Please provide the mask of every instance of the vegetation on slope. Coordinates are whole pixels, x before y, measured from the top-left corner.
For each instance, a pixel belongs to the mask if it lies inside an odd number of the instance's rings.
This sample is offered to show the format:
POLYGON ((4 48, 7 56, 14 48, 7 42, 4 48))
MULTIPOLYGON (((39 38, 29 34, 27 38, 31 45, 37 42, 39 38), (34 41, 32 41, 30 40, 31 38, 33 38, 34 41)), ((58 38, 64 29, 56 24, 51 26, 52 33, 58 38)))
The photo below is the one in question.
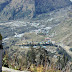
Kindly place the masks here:
POLYGON ((68 62, 68 58, 66 54, 65 56, 65 52, 63 56, 59 55, 57 59, 56 57, 57 60, 55 61, 54 62, 52 57, 56 54, 53 53, 53 54, 50 52, 41 47, 41 46, 37 48, 33 48, 33 43, 30 48, 30 50, 28 50, 28 51, 24 53, 23 49, 22 52, 22 53, 17 52, 19 53, 19 57, 17 53, 16 54, 17 50, 16 51, 13 55, 14 56, 10 56, 6 53, 8 52, 4 52, 7 54, 4 54, 3 59, 3 66, 4 66, 18 70, 26 70, 26 69, 33 72, 45 72, 43 71, 48 72, 59 72, 57 71, 61 72, 61 70, 65 67, 67 62, 68 62))

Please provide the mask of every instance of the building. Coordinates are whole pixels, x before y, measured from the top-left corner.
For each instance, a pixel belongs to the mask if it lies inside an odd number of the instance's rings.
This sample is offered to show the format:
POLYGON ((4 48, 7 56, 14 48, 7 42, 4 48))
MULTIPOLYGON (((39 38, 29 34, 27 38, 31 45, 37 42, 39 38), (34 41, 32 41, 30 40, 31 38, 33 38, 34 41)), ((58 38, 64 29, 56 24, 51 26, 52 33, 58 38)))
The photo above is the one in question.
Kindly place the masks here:
POLYGON ((51 42, 51 38, 47 37, 46 39, 45 37, 45 41, 51 42))

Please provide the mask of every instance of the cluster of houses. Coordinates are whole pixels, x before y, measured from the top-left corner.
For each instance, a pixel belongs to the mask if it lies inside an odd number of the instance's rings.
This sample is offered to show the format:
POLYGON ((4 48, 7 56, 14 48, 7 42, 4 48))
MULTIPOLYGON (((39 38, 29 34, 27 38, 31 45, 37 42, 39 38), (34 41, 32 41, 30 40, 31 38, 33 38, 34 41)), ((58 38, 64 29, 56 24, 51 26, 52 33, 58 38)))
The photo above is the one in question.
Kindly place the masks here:
POLYGON ((42 33, 46 35, 48 35, 50 27, 44 27, 46 28, 43 28, 36 30, 31 31, 34 32, 37 34, 42 33))

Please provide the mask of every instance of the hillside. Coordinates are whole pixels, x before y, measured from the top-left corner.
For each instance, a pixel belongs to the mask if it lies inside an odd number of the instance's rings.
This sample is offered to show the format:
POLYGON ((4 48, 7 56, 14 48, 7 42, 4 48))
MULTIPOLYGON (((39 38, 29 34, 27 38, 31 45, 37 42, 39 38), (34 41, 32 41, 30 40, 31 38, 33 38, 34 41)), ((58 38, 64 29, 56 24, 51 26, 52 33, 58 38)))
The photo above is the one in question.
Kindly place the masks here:
POLYGON ((53 34, 52 40, 56 41, 56 43, 64 43, 64 44, 72 47, 72 18, 68 18, 70 19, 66 19, 65 21, 61 21, 63 22, 61 23, 52 29, 51 29, 49 33, 52 37, 53 34))
MULTIPOLYGON (((21 20, 6 22, 0 23, 0 33, 2 34, 3 38, 3 42, 5 43, 8 43, 9 40, 9 39, 14 38, 19 38, 17 40, 21 38, 26 32, 28 33, 32 32, 30 33, 35 32, 36 34, 41 32, 45 35, 46 35, 47 38, 48 34, 48 33, 51 28, 50 34, 53 34, 54 28, 55 30, 55 32, 56 30, 58 34, 59 33, 58 29, 60 28, 58 27, 60 23, 61 26, 63 23, 63 26, 65 22, 66 24, 66 21, 70 20, 72 17, 72 6, 70 6, 65 8, 64 8, 50 12, 51 13, 41 14, 37 16, 35 16, 37 17, 31 20, 21 20), (56 26, 57 30, 55 28, 54 27, 56 26)), ((4 47, 5 49, 7 44, 5 44, 4 47)), ((13 40, 10 42, 9 43, 11 43, 13 42, 13 40)), ((29 38, 31 41, 33 40, 29 38)), ((10 46, 11 48, 10 44, 7 48, 10 46)), ((58 40, 57 37, 56 39, 58 40)), ((55 37, 54 38, 55 40, 55 37)))
POLYGON ((0 20, 6 21, 10 20, 21 19, 25 19, 23 18, 29 19, 35 16, 37 15, 35 14, 39 14, 49 12, 59 8, 62 8, 70 5, 71 4, 70 0, 61 0, 63 1, 59 0, 41 0, 43 1, 39 0, 18 0, 20 1, 16 0, 0 0, 0 20))
POLYGON ((32 12, 33 14, 34 8, 34 1, 30 0, 18 0, 20 1, 16 0, 0 0, 0 19, 3 20, 12 20, 22 18, 31 16, 32 12))
POLYGON ((65 7, 69 5, 70 5, 70 0, 35 0, 35 8, 36 14, 47 13, 47 12, 52 11, 56 9, 65 7))

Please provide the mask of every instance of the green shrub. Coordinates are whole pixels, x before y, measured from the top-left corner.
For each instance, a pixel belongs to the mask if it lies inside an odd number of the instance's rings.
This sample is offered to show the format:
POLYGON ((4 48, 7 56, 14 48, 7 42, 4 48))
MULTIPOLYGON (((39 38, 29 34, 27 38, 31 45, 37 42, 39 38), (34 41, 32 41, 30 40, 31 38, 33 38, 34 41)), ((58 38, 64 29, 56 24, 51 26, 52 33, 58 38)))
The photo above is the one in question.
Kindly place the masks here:
POLYGON ((72 48, 71 48, 68 50, 72 51, 72 48))

